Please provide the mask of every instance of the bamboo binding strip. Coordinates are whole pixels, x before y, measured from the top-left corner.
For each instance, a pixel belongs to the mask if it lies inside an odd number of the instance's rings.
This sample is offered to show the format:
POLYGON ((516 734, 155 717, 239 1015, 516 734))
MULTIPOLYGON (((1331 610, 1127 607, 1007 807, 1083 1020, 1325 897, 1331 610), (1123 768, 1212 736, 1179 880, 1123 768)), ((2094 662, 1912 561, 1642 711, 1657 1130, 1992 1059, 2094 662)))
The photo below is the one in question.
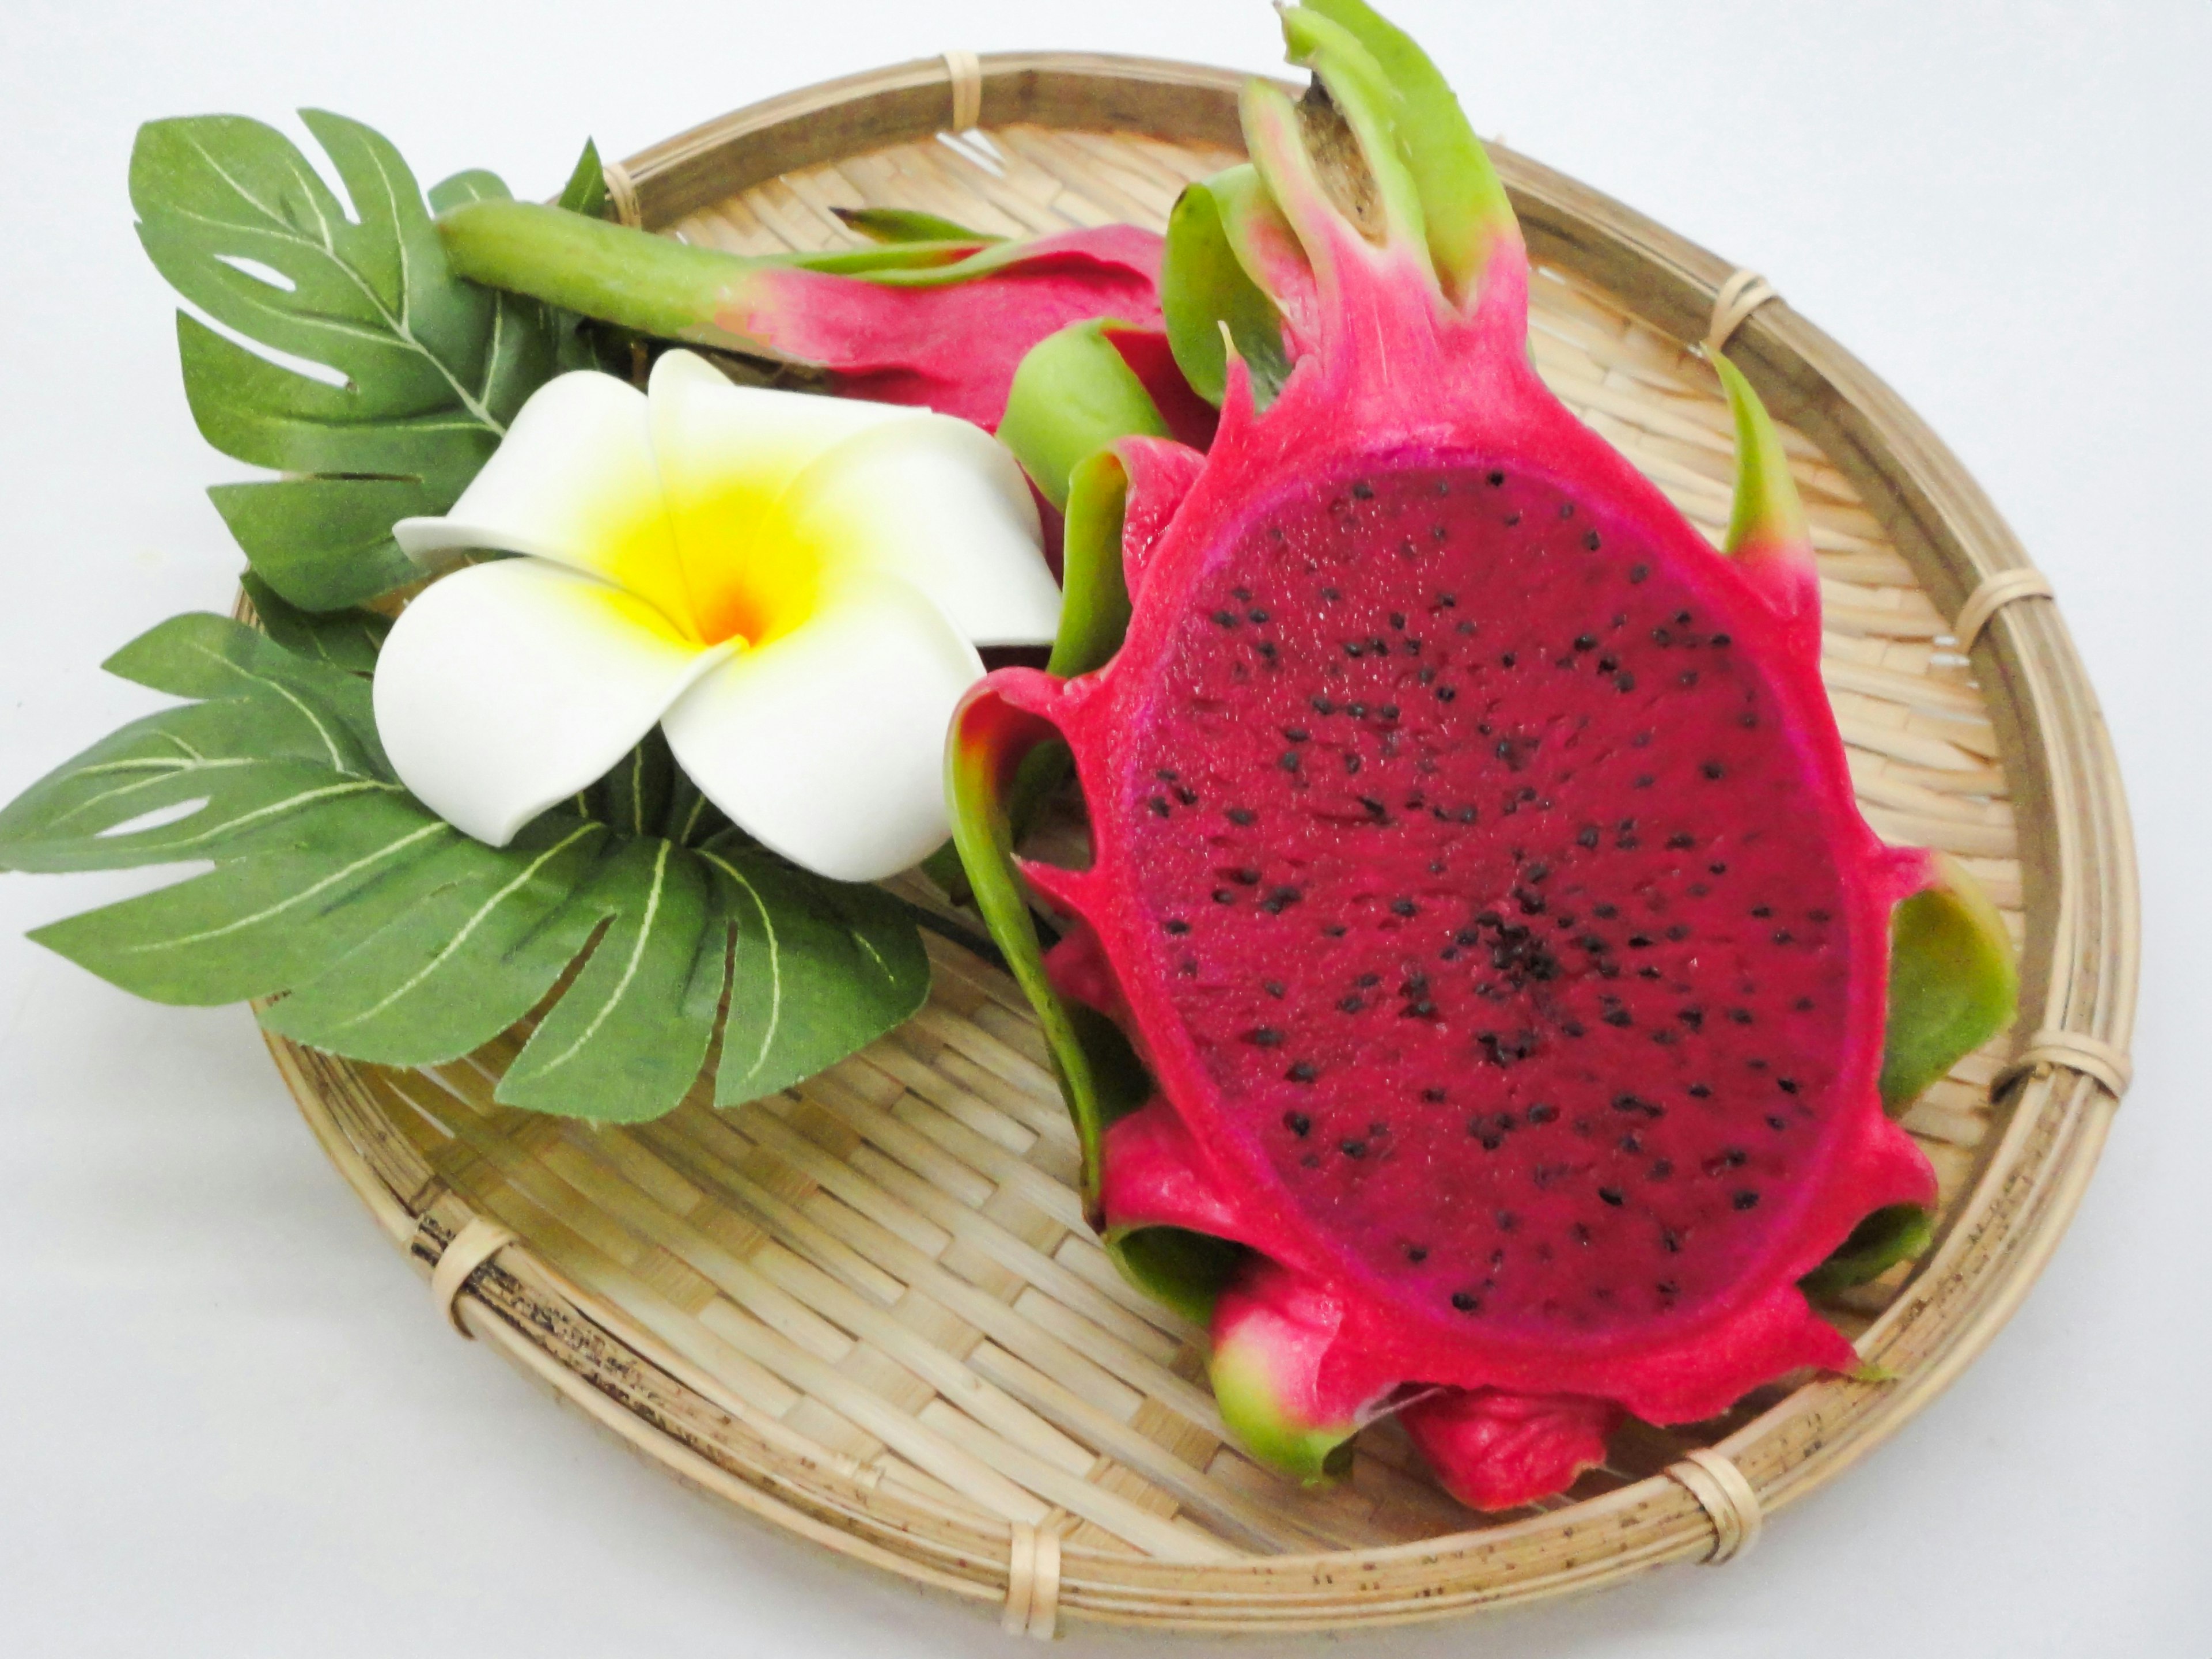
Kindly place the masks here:
POLYGON ((1705 1565, 1720 1565, 1749 1551, 1764 1526, 1764 1514, 1757 1492, 1735 1462, 1715 1449, 1695 1447, 1665 1471, 1669 1477, 1681 1483, 1695 1497, 1711 1521, 1714 1534, 1713 1550, 1704 1559, 1705 1565))
POLYGON ((1723 349, 1738 328, 1760 307, 1781 297, 1764 276, 1751 270, 1740 268, 1732 273, 1716 293, 1705 343, 1708 351, 1717 352, 1723 349))
MULTIPOLYGON (((598 1128, 506 1109, 494 1092, 526 1030, 453 1064, 409 1070, 347 1063, 271 1038, 272 1054, 328 1156, 431 1285, 442 1315, 670 1471, 767 1523, 994 1613, 1008 1630, 1042 1637, 1076 1620, 1216 1632, 1364 1628, 1575 1592, 1668 1562, 1732 1559, 1776 1511, 1856 1460, 1952 1380, 2019 1303, 2080 1198, 2124 1085, 2135 994, 2134 870, 2117 772, 2055 605, 1999 607, 2031 592, 2025 555, 1954 459, 1892 393, 1759 282, 1579 185, 1499 148, 1494 153, 1533 251, 1531 354, 1546 380, 1717 539, 1728 517, 1734 438, 1700 340, 1725 344, 1781 422, 1814 543, 1824 596, 1823 670, 1866 816, 1890 840, 1943 848, 1984 881, 2023 948, 2024 1030, 1966 1058, 1904 1120, 1938 1172, 1939 1236, 1930 1256, 1823 1305, 1885 1382, 1831 1376, 1759 1392, 1718 1423, 1619 1435, 1610 1461, 1553 1506, 1482 1517, 1445 1499, 1394 1424, 1363 1434, 1349 1483, 1311 1495, 1267 1476, 1228 1442, 1205 1382, 1200 1334, 1122 1285, 1088 1230, 1073 1187, 1078 1152, 1026 1002, 995 969, 933 938, 933 994, 910 1024, 796 1090, 728 1112, 697 1096, 656 1123, 598 1128)), ((1236 74, 1164 62, 1055 54, 944 55, 778 97, 606 168, 614 211, 626 222, 749 255, 856 245, 835 207, 911 207, 1007 236, 1124 220, 1159 228, 1181 187, 1239 159, 1236 74)))
POLYGON ((2070 1069, 2094 1079, 2117 1102, 2125 1095, 2131 1082, 2131 1062, 2127 1054, 2112 1045, 2080 1033, 2048 1029, 2036 1031, 2025 1044, 2020 1055, 2000 1073, 1991 1085, 1993 1094, 2001 1094, 2025 1076, 2048 1075, 2055 1066, 2070 1069))
POLYGON ((2031 567, 1996 572, 1984 580, 1969 596, 1955 617, 1954 630, 1961 653, 1970 653, 1989 624, 2002 608, 2014 602, 2033 599, 2055 599, 2055 592, 2046 576, 2031 567))

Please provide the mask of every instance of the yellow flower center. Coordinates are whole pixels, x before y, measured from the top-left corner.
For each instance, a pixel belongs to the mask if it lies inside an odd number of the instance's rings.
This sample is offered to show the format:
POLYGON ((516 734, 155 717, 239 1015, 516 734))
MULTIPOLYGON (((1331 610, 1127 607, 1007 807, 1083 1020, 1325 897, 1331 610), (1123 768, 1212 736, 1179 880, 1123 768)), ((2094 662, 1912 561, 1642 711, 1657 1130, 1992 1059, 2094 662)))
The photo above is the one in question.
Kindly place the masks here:
POLYGON ((658 501, 640 502, 617 523, 606 526, 607 574, 616 583, 649 602, 678 637, 712 647, 734 640, 756 649, 802 626, 817 610, 826 563, 824 548, 800 533, 777 501, 750 481, 735 479, 708 497, 678 507, 658 501))

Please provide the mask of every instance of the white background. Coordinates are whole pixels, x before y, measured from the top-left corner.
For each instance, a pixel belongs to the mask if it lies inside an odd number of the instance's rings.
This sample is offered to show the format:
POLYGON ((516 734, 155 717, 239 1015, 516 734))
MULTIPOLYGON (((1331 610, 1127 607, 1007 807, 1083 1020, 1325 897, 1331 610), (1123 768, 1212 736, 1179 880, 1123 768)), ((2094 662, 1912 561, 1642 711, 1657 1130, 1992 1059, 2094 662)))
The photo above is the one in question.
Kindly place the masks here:
MULTIPOLYGON (((1478 126, 1750 265, 1891 381, 1960 453, 2054 581, 2113 726, 2140 831, 2147 943, 2136 1087, 2077 1223, 2027 1307, 1952 1392, 1841 1483, 1779 1518, 1756 1554, 1722 1572, 1679 1569, 1567 1606, 1358 1642, 1360 1655, 1854 1655, 2212 1656, 2211 1133, 2202 1076, 2208 1019, 2208 653, 2207 185, 2212 14, 2197 0, 2095 5, 1917 0, 1823 5, 1400 0, 1396 9, 1453 76, 1478 126)), ((139 1005, 18 937, 130 882, 9 877, 0 890, 0 1653, 29 1655, 546 1654, 939 1655, 994 1650, 995 1625, 732 1518, 614 1449, 447 1329, 309 1140, 243 1013, 139 1005)), ((380 125, 427 178, 489 165, 526 196, 555 189, 586 132, 613 156, 781 88, 946 48, 1091 47, 1267 68, 1276 36, 1260 0, 957 0, 481 4, 465 0, 140 5, 0 0, 0 795, 14 791, 151 701, 94 670, 106 652, 174 611, 227 606, 238 560, 201 488, 240 471, 201 446, 179 390, 169 299, 133 241, 125 171, 135 124, 158 115, 324 105, 380 125)), ((1085 1634, 1069 1650, 1163 1653, 1186 1644, 1085 1634)))

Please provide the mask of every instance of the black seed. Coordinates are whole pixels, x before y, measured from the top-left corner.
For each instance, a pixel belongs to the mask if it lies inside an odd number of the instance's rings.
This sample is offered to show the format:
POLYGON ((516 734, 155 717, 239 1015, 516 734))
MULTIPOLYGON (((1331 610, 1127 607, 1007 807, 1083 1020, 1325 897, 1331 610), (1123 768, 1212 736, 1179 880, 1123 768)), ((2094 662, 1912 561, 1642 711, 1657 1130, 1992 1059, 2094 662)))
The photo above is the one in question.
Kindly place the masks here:
POLYGON ((1725 862, 1717 862, 1710 863, 1708 866, 1708 872, 1715 876, 1721 876, 1726 873, 1729 867, 1725 862))
POLYGON ((1395 629, 1403 630, 1407 624, 1407 620, 1404 613, 1394 611, 1389 617, 1389 625, 1395 629))
POLYGON ((1455 1310, 1465 1313, 1471 1313, 1479 1310, 1480 1304, 1478 1298, 1469 1292, 1462 1291, 1454 1292, 1449 1299, 1455 1310))
POLYGON ((1600 657, 1596 665, 1597 672, 1602 674, 1609 674, 1614 672, 1619 667, 1619 661, 1617 658, 1609 654, 1600 657))
POLYGON ((1594 551, 1598 550, 1601 546, 1601 537, 1597 532, 1592 530, 1584 536, 1583 544, 1588 550, 1594 551))
POLYGON ((1693 1097, 1701 1099, 1710 1097, 1713 1092, 1709 1085, 1702 1083, 1694 1083, 1688 1086, 1687 1093, 1693 1097))
POLYGON ((1161 768, 1155 772, 1156 779, 1161 781, 1172 783, 1178 780, 1179 774, 1172 769, 1161 768))
POLYGON ((1529 1123, 1539 1125, 1554 1121, 1559 1115, 1557 1106, 1546 1103, 1537 1103, 1528 1107, 1527 1117, 1529 1123))
POLYGON ((1232 627, 1236 624, 1237 617, 1232 611, 1224 609, 1214 611, 1211 619, 1218 625, 1224 628, 1232 627))
POLYGON ((1725 647, 1731 643, 1731 636, 1723 632, 1712 635, 1710 643, 1716 647, 1725 647))
POLYGON ((1382 705, 1377 712, 1380 718, 1387 721, 1395 721, 1400 716, 1399 706, 1393 703, 1382 705))
POLYGON ((1708 761, 1701 765, 1700 771, 1707 780, 1717 781, 1723 776, 1724 768, 1719 761, 1708 761))
POLYGON ((1687 927, 1680 924, 1674 924, 1666 929, 1665 936, 1669 941, 1680 942, 1687 938, 1690 931, 1687 927))
POLYGON ((1632 934, 1626 942, 1632 949, 1650 948, 1654 942, 1650 936, 1642 934, 1632 934))
POLYGON ((1265 624, 1269 619, 1269 614, 1265 609, 1255 607, 1248 611, 1247 615, 1249 621, 1255 624, 1265 624))
POLYGON ((1522 522, 1522 514, 1518 510, 1507 514, 1503 521, 1505 527, 1516 527, 1522 522))
POLYGON ((1232 823, 1241 826, 1248 826, 1255 821, 1255 815, 1251 811, 1239 807, 1234 807, 1228 810, 1225 815, 1232 823))
POLYGON ((1695 670, 1687 670, 1677 676, 1677 685, 1684 688, 1692 687, 1698 683, 1698 676, 1695 670))
POLYGON ((1598 845, 1601 833, 1595 825, 1584 826, 1577 837, 1577 844, 1587 849, 1595 849, 1598 845))
POLYGON ((1198 801, 1199 798, 1196 793, 1187 786, 1177 787, 1175 792, 1176 799, 1184 805, 1194 805, 1198 801))
POLYGON ((1487 474, 1487 483, 1493 488, 1503 486, 1506 480, 1506 474, 1502 471, 1493 470, 1487 474))
POLYGON ((1261 908, 1269 914, 1279 914, 1283 908, 1299 901, 1302 896, 1300 890, 1286 885, 1274 888, 1262 902, 1261 908))
POLYGON ((1303 727, 1292 726, 1283 728, 1283 734, 1286 740, 1295 744, 1301 744, 1309 741, 1310 737, 1310 730, 1303 727))
POLYGON ((1613 683, 1617 690, 1625 694, 1633 690, 1636 684, 1633 673, 1627 671, 1621 671, 1614 675, 1613 683))
POLYGON ((1449 685, 1443 685, 1436 690, 1435 696, 1439 702, 1448 703, 1455 701, 1457 694, 1455 688, 1449 685))
POLYGON ((1593 914, 1601 920, 1610 920, 1618 916, 1617 907, 1608 902, 1597 904, 1594 908, 1593 914))
POLYGON ((1231 872, 1231 879, 1239 884, 1249 886, 1257 884, 1261 878, 1261 872, 1256 867, 1244 866, 1231 872))
POLYGON ((1179 919, 1170 919, 1164 923, 1164 930, 1170 934, 1178 936, 1188 933, 1190 930, 1190 925, 1188 921, 1179 919))
POLYGON ((1628 580, 1632 584, 1640 584, 1647 579, 1650 573, 1649 565, 1643 563, 1638 563, 1631 567, 1628 574, 1628 580))
POLYGON ((1260 1026, 1245 1032, 1244 1040, 1256 1047, 1269 1048, 1279 1046, 1283 1039, 1282 1033, 1276 1028, 1260 1026))
POLYGON ((1275 1000, 1282 1000, 1285 995, 1286 988, 1281 981, 1270 979, 1262 982, 1262 988, 1267 995, 1275 1000))
POLYGON ((1367 705, 1360 702, 1352 702, 1346 705, 1346 712, 1355 719, 1364 719, 1368 712, 1367 705))
POLYGON ((1795 1096, 1800 1092, 1800 1085, 1796 1079, 1789 1078, 1778 1078, 1777 1082, 1778 1085, 1784 1093, 1795 1096))
POLYGON ((1351 493, 1356 499, 1365 500, 1372 499, 1375 494, 1372 485, 1364 480, 1355 482, 1351 487, 1351 493))
POLYGON ((1802 996, 1793 1004, 1796 1012, 1810 1012, 1814 1006, 1814 1000, 1808 996, 1802 996))
POLYGON ((1581 652, 1586 652, 1595 648, 1597 642, 1595 636, 1586 633, 1577 636, 1573 643, 1573 649, 1581 652))
POLYGON ((1333 603, 1340 601, 1341 598, 1340 590, 1332 586, 1324 586, 1320 591, 1320 596, 1324 601, 1333 603))
POLYGON ((1747 1211, 1755 1207, 1759 1200, 1759 1194, 1755 1191, 1749 1189, 1741 1189, 1733 1194, 1731 1200, 1732 1207, 1738 1211, 1747 1211))
POLYGON ((1365 1006, 1364 999, 1354 994, 1350 994, 1340 1000, 1337 1005, 1339 1011, 1348 1014, 1356 1013, 1362 1011, 1365 1006))
POLYGON ((1765 1120, 1771 1128, 1778 1132, 1788 1128, 1787 1120, 1778 1114, 1769 1114, 1765 1120))
POLYGON ((1364 763, 1362 757, 1356 753, 1347 752, 1343 757, 1344 770, 1347 775, 1357 775, 1361 769, 1364 763))
POLYGON ((1416 1245, 1407 1246, 1405 1253, 1408 1261, 1417 1264, 1423 1261, 1427 1258, 1429 1252, 1426 1247, 1416 1245))
POLYGON ((1566 501, 1562 503, 1559 510, 1559 517, 1563 520, 1572 518, 1575 510, 1574 504, 1571 501, 1566 501))
POLYGON ((1305 1114, 1293 1110, 1285 1114, 1283 1120, 1284 1126, 1295 1136, 1303 1138, 1309 1134, 1312 1127, 1310 1118, 1305 1114))
POLYGON ((1316 713, 1325 716, 1333 714, 1335 707, 1333 702, 1326 696, 1317 694, 1310 699, 1310 706, 1316 713))
POLYGON ((1516 653, 1510 652, 1501 654, 1501 665, 1505 668, 1511 669, 1516 665, 1516 653))
POLYGON ((1673 1165, 1670 1160, 1664 1158, 1655 1160, 1650 1170, 1649 1174, 1653 1180, 1665 1180, 1672 1175, 1673 1165))
POLYGON ((1170 810, 1167 799, 1164 796, 1155 795, 1150 799, 1148 805, 1150 809, 1156 816, 1167 817, 1170 810))
POLYGON ((1340 1151, 1345 1155, 1355 1159, 1364 1158, 1368 1150, 1364 1143, 1355 1139, 1346 1139, 1340 1141, 1340 1151))
POLYGON ((1213 902, 1222 904, 1234 902, 1235 895, 1231 890, 1225 888, 1218 888, 1212 890, 1212 896, 1213 902))
POLYGON ((1603 1202, 1613 1207, 1620 1207, 1625 1202, 1625 1195, 1620 1189, 1610 1188, 1599 1188, 1596 1194, 1603 1202))
POLYGON ((1387 807, 1382 801, 1374 798, 1361 797, 1358 801, 1362 807, 1375 822, 1386 822, 1389 815, 1387 807))
POLYGON ((1279 757, 1277 763, 1279 769, 1288 772, 1297 772, 1299 769, 1299 757, 1296 750, 1285 750, 1279 757))
POLYGON ((1311 1062, 1301 1061, 1292 1065, 1285 1074, 1288 1080, 1303 1084, 1311 1083, 1317 1074, 1316 1066, 1311 1062))
POLYGON ((1654 643, 1662 647, 1669 646, 1673 641, 1672 631, 1662 626, 1653 628, 1650 636, 1654 643))
POLYGON ((1739 718, 1739 725, 1746 729, 1756 728, 1759 724, 1758 715, 1753 711, 1745 711, 1739 718))
POLYGON ((1749 1010, 1739 1007, 1729 1010, 1729 1017, 1731 1021, 1740 1025, 1750 1025, 1753 1022, 1753 1017, 1749 1010))
POLYGON ((1364 647, 1358 641, 1346 641, 1342 647, 1346 657, 1357 659, 1362 655, 1364 647))
POLYGON ((1602 1022, 1618 1028, 1626 1028, 1632 1024, 1632 1017, 1626 1008, 1617 1006, 1601 1015, 1602 1022))
POLYGON ((1379 983, 1379 975, 1370 972, 1362 974, 1354 981, 1354 984, 1362 988, 1371 988, 1379 983))
POLYGON ((1686 850, 1694 846, 1694 837, 1687 832, 1677 832, 1668 837, 1666 845, 1670 850, 1686 850))
MULTIPOLYGON (((1694 1031, 1702 1029, 1704 1017, 1702 1009, 1694 1006, 1680 1009, 1676 1018, 1688 1029, 1694 1031)), ((1696 1093, 1702 1085, 1695 1085, 1692 1092, 1696 1093)))
POLYGON ((1447 1091, 1440 1087, 1431 1086, 1423 1089, 1419 1097, 1426 1103, 1440 1103, 1447 1098, 1447 1091))
POLYGON ((1410 898, 1401 896, 1393 901, 1390 907, 1393 913, 1401 917, 1409 918, 1417 914, 1417 906, 1410 898))

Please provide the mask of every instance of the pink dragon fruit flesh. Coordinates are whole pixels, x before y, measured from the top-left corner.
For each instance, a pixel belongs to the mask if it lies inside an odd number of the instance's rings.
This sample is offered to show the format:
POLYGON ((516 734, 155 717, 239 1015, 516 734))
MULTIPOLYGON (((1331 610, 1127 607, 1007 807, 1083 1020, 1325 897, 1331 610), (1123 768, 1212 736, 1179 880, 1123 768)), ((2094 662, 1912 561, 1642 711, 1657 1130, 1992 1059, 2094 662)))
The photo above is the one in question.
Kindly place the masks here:
POLYGON ((1292 49, 1327 89, 1303 107, 1261 82, 1244 94, 1244 129, 1273 228, 1248 272, 1278 312, 1289 374, 1263 411, 1234 352, 1218 435, 1204 455, 1151 436, 1109 450, 1129 621, 1117 653, 1088 673, 1001 670, 964 705, 948 761, 963 853, 981 902, 1038 1004, 1092 1153, 1085 1196, 1127 1272, 1211 1322, 1212 1380, 1225 1419, 1255 1456, 1304 1480, 1337 1474, 1361 1425, 1394 1412, 1455 1495, 1491 1510, 1560 1491, 1596 1462, 1623 1412, 1659 1425, 1705 1419, 1797 1367, 1851 1368, 1855 1352, 1798 1286, 1873 1213, 1929 1206, 1933 1172, 1883 1106, 1884 1060, 1930 1075, 2010 1018, 2010 951, 1992 911, 1948 863, 1884 845, 1862 819, 1821 679, 1814 559, 1778 434, 1740 374, 1716 360, 1736 417, 1741 483, 1724 555, 1541 384, 1527 354, 1528 260, 1502 187, 1425 58, 1354 0, 1285 14, 1292 49), (1039 977, 1029 915, 1009 898, 1007 799, 1025 754, 1055 737, 1071 750, 1094 842, 1088 869, 1019 864, 1029 890, 1066 927, 1039 977), (1934 964, 1915 959, 1916 1005, 1892 1006, 1892 932, 1910 895, 1962 921, 1934 964), (1115 1085, 1098 1058, 1101 1016, 1124 1034, 1144 1073, 1115 1085))

